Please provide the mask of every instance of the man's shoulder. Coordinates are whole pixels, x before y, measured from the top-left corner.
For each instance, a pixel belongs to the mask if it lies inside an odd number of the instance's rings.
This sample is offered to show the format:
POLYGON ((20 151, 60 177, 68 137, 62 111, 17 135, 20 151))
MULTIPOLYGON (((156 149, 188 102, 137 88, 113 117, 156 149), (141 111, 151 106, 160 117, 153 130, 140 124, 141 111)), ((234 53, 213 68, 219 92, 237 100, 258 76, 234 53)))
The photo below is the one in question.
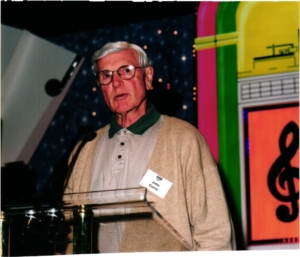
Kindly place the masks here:
POLYGON ((97 138, 102 137, 103 134, 108 130, 109 126, 110 125, 106 125, 106 126, 100 128, 87 134, 82 138, 81 143, 82 141, 84 142, 88 142, 93 141, 97 138))
POLYGON ((170 140, 183 141, 189 142, 192 140, 196 142, 202 141, 203 137, 199 130, 193 125, 190 123, 184 120, 174 117, 168 116, 164 116, 163 125, 161 131, 161 133, 165 139, 169 138, 170 140))
POLYGON ((110 125, 111 124, 109 124, 105 125, 105 126, 100 128, 95 131, 97 134, 101 134, 105 132, 105 131, 109 129, 110 125))
POLYGON ((193 125, 190 123, 184 120, 180 119, 176 117, 172 117, 170 116, 164 115, 164 125, 168 127, 171 130, 175 131, 179 131, 183 132, 183 131, 187 132, 189 131, 195 133, 199 133, 198 129, 193 125))

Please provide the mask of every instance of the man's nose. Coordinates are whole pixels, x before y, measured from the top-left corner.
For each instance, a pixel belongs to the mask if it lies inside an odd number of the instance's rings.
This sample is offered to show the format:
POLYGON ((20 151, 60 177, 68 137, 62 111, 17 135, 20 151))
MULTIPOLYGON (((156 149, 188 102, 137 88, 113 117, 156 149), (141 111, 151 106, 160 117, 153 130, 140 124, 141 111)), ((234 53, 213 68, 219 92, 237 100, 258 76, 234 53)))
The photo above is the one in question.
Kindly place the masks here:
POLYGON ((114 73, 113 71, 112 78, 112 85, 113 87, 117 87, 120 86, 123 81, 118 74, 116 70, 114 73))

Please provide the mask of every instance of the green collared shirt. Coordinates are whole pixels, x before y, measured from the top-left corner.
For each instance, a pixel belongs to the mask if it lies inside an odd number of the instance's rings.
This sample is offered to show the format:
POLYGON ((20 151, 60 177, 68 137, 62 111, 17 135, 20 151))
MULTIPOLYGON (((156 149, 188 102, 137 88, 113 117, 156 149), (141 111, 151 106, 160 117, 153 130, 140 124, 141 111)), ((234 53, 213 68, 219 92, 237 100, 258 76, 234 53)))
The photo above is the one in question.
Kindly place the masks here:
MULTIPOLYGON (((133 124, 126 129, 133 133, 141 135, 149 128, 157 122, 161 115, 152 104, 148 104, 149 108, 149 110, 138 120, 133 124)), ((109 138, 112 138, 118 131, 122 129, 122 128, 116 121, 115 114, 111 117, 109 133, 109 138)))

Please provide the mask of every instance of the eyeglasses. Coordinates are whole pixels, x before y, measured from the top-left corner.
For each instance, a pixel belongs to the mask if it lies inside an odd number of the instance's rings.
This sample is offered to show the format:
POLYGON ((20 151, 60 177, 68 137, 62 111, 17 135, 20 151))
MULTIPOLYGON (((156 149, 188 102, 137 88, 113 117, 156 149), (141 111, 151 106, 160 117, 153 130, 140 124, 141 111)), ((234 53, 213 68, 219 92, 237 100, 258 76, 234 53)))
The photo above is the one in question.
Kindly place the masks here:
POLYGON ((126 65, 122 66, 114 71, 105 70, 97 72, 96 77, 99 85, 103 86, 108 84, 112 81, 113 73, 114 72, 116 71, 118 75, 121 79, 128 80, 134 77, 135 75, 135 69, 140 68, 146 68, 144 67, 135 67, 132 65, 126 65))

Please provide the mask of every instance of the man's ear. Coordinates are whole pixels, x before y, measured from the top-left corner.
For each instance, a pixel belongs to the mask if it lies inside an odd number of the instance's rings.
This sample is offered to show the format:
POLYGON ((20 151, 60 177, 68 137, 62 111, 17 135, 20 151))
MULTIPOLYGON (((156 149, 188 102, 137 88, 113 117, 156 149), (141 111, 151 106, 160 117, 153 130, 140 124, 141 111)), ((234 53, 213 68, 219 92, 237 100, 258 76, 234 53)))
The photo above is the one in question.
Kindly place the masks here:
POLYGON ((152 66, 149 66, 145 68, 145 81, 146 89, 149 90, 153 90, 152 82, 153 80, 154 70, 152 66))

